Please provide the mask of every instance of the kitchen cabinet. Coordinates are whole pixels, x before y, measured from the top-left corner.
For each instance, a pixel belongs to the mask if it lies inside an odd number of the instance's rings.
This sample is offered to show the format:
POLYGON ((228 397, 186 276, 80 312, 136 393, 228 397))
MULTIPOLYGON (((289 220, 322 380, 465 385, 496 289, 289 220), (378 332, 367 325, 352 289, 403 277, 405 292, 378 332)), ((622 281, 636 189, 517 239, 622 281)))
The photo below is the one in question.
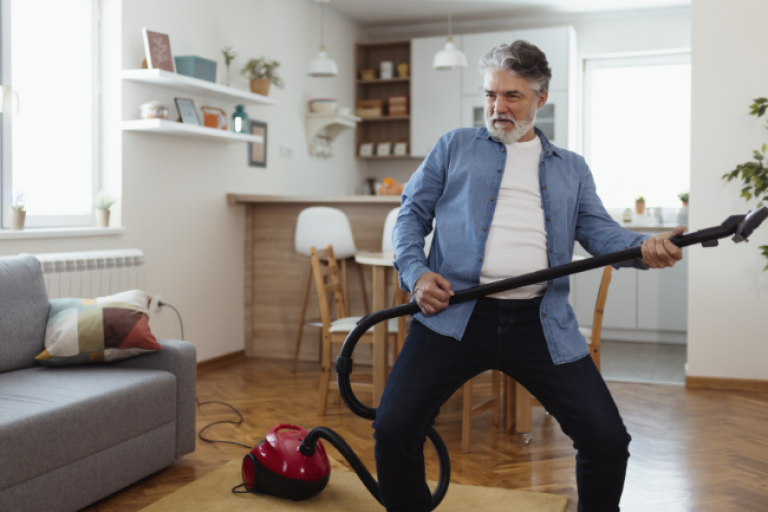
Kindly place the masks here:
MULTIPOLYGON (((688 249, 684 248, 684 259, 671 268, 644 271, 631 268, 622 268, 613 272, 603 319, 603 339, 642 342, 685 343, 687 339, 687 315, 688 249)), ((571 276, 571 292, 569 299, 581 327, 591 327, 602 268, 571 276)), ((577 242, 574 249, 574 255, 590 256, 577 242)))
MULTIPOLYGON (((440 137, 448 131, 461 127, 461 72, 457 70, 435 70, 432 65, 435 54, 445 47, 446 37, 438 37, 414 39, 411 43, 412 53, 412 67, 411 80, 413 101, 411 107, 411 155, 415 157, 425 157, 440 137)), ((454 44, 460 51, 462 47, 462 36, 454 36, 454 44)))

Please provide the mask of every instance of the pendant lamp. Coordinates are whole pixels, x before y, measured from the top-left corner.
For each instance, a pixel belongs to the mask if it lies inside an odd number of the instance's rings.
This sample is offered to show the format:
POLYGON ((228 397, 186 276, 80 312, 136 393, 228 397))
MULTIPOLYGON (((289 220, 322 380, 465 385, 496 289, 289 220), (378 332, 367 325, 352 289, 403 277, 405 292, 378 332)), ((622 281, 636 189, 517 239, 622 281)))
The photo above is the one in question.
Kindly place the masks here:
POLYGON ((467 61, 464 53, 456 49, 453 43, 451 27, 452 16, 451 15, 451 2, 449 2, 448 32, 447 41, 444 49, 436 54, 433 61, 433 68, 439 70, 451 70, 460 67, 467 68, 467 61))
POLYGON ((332 77, 338 75, 338 68, 337 63, 326 55, 324 43, 324 26, 325 4, 327 4, 329 0, 316 0, 316 2, 320 4, 322 9, 321 22, 321 43, 319 49, 319 54, 310 62, 309 66, 308 75, 315 77, 332 77))

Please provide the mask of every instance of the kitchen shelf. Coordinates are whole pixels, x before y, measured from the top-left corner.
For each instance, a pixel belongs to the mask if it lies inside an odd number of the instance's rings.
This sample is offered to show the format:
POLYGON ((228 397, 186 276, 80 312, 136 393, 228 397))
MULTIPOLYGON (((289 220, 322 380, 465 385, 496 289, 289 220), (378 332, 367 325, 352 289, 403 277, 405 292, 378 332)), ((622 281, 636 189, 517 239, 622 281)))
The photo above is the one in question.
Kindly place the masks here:
POLYGON ((377 84, 384 84, 402 82, 409 82, 411 77, 396 77, 398 78, 386 79, 358 79, 357 82, 359 84, 364 84, 368 85, 377 84))
POLYGON ((384 122, 401 121, 405 121, 410 120, 410 116, 409 115, 405 116, 385 116, 373 118, 362 118, 362 122, 368 123, 371 122, 384 122))
POLYGON ((279 105, 278 101, 265 96, 238 89, 217 84, 203 80, 158 69, 133 69, 131 70, 123 70, 121 75, 124 80, 136 81, 170 88, 191 93, 234 102, 240 102, 252 104, 279 105))
POLYGON ((311 144, 315 137, 324 130, 329 143, 331 143, 340 133, 346 129, 354 129, 361 120, 361 118, 346 114, 335 113, 308 113, 306 117, 307 140, 311 144))
POLYGON ((377 156, 358 156, 359 159, 364 160, 374 161, 387 160, 406 160, 417 159, 420 157, 413 157, 409 155, 399 155, 381 156, 377 156))
POLYGON ((152 133, 164 135, 179 136, 226 143, 240 142, 263 143, 263 137, 259 135, 245 134, 202 126, 159 119, 142 119, 142 120, 122 121, 122 130, 152 133))

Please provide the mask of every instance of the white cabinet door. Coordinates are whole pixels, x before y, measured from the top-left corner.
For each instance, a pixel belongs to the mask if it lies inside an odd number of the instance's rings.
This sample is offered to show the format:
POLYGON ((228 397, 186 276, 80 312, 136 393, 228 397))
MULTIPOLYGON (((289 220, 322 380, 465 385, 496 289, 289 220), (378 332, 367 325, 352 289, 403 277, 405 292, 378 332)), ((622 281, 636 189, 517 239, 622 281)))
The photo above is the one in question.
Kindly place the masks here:
POLYGON ((654 269, 639 272, 638 281, 638 328, 646 330, 687 332, 688 248, 683 249, 684 258, 673 267, 664 269, 654 269))
POLYGON ((552 71, 552 78, 549 85, 550 90, 569 88, 572 67, 571 56, 571 37, 572 27, 553 27, 547 28, 520 30, 515 32, 515 39, 523 39, 536 46, 546 54, 549 65, 552 71))
MULTIPOLYGON (((432 65, 435 54, 445 47, 446 38, 443 36, 430 38, 418 38, 411 41, 412 54, 411 67, 411 155, 415 157, 425 157, 440 137, 448 131, 461 127, 461 74, 459 70, 435 70, 432 65)), ((454 44, 458 49, 462 49, 462 36, 454 36, 454 44)))
POLYGON ((479 62, 491 49, 502 44, 510 44, 516 40, 517 33, 512 31, 506 31, 504 32, 495 32, 475 34, 468 34, 463 36, 463 50, 467 59, 468 65, 466 69, 462 70, 463 80, 462 92, 466 95, 477 95, 483 93, 484 76, 479 73, 479 62))

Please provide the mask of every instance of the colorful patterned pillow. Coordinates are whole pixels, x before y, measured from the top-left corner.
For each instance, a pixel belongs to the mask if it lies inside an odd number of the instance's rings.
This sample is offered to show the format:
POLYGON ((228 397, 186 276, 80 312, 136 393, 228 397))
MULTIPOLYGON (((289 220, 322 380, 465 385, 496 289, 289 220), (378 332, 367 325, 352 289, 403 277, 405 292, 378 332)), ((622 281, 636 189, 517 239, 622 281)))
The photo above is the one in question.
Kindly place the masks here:
POLYGON ((138 290, 134 290, 96 299, 50 299, 51 306, 46 331, 45 350, 34 359, 46 366, 63 366, 87 363, 113 361, 163 349, 150 331, 148 323, 148 306, 151 299, 151 295, 138 290))

